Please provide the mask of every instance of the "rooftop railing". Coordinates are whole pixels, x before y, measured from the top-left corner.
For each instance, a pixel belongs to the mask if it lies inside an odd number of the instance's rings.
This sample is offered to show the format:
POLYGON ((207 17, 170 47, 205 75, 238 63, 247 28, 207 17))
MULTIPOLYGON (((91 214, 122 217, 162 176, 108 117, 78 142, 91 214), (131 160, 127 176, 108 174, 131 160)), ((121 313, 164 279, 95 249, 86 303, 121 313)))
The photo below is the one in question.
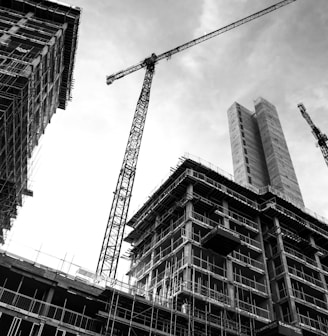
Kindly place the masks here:
MULTIPOLYGON (((242 186, 260 195, 270 192, 275 195, 289 202, 294 205, 300 209, 304 212, 315 218, 321 222, 328 225, 328 219, 325 218, 306 208, 302 205, 289 198, 281 192, 275 188, 271 186, 266 186, 261 188, 257 188, 251 185, 247 184, 242 184, 242 186)), ((180 167, 186 159, 190 159, 212 170, 231 181, 235 182, 234 177, 230 174, 224 171, 218 167, 198 157, 196 157, 186 152, 183 157, 181 157, 178 164, 176 168, 172 169, 168 177, 180 167)), ((212 183, 216 181, 206 178, 206 182, 216 186, 217 188, 251 206, 259 210, 259 205, 255 202, 225 186, 224 187, 225 190, 222 190, 219 183, 212 183)), ((158 187, 150 194, 152 194, 160 187, 158 187)), ((205 180, 203 175, 202 179, 205 180)), ((161 184, 165 182, 163 180, 161 184)), ((141 206, 137 207, 141 209, 141 206)), ((200 178, 200 176, 197 177, 200 178)))
POLYGON ((192 177, 203 182, 220 191, 223 193, 228 195, 242 203, 243 203, 257 210, 259 210, 259 206, 258 206, 257 202, 256 202, 237 192, 223 184, 220 183, 210 178, 204 174, 198 172, 191 169, 186 169, 187 174, 192 177))

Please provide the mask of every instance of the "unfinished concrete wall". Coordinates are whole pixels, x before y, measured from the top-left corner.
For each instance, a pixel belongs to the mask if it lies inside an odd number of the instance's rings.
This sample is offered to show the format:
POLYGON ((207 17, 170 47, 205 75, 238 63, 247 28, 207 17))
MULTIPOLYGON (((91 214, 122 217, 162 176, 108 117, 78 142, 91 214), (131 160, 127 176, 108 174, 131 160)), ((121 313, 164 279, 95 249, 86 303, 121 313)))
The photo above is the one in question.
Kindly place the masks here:
POLYGON ((304 206, 303 200, 291 158, 276 108, 266 100, 262 98, 258 98, 255 102, 256 117, 264 151, 265 159, 270 179, 270 185, 277 189, 289 198, 300 205, 304 206))
POLYGON ((229 129, 232 153, 234 172, 235 182, 242 184, 250 184, 256 187, 262 187, 269 184, 269 178, 263 150, 257 122, 253 113, 239 104, 235 102, 228 110, 229 129))
POLYGON ((276 109, 271 103, 262 98, 258 98, 255 102, 255 114, 236 102, 228 110, 229 127, 232 153, 234 172, 234 176, 237 183, 244 184, 249 184, 259 188, 268 186, 272 187, 294 203, 299 205, 304 206, 300 189, 284 135, 276 109))

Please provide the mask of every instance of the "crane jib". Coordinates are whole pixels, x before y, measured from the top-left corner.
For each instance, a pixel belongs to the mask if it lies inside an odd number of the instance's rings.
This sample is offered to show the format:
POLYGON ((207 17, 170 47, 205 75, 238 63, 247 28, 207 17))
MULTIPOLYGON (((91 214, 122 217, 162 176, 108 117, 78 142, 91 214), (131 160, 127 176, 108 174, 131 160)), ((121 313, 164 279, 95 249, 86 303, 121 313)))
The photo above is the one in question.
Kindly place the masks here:
POLYGON ((296 1, 297 0, 284 0, 271 6, 232 23, 207 34, 192 40, 177 47, 163 53, 157 56, 154 53, 149 57, 137 64, 128 68, 118 72, 106 77, 106 81, 107 85, 111 84, 116 80, 126 76, 127 75, 143 68, 147 67, 150 62, 154 64, 161 60, 165 59, 169 59, 175 54, 198 44, 206 41, 210 39, 242 25, 258 18, 286 5, 296 1), (156 57, 154 62, 154 56, 156 57))

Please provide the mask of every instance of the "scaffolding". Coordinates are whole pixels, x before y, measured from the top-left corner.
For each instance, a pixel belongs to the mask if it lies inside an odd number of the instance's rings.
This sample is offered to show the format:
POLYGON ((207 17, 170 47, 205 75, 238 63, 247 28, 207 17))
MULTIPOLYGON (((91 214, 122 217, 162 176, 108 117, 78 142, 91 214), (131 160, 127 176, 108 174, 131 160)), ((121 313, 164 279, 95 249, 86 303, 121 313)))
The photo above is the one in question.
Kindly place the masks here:
POLYGON ((34 149, 38 144, 39 140, 57 107, 65 108, 66 102, 71 94, 72 72, 76 44, 79 15, 79 11, 70 7, 66 7, 48 2, 25 1, 22 8, 20 0, 0 3, 0 30, 2 34, 0 38, 0 199, 0 244, 4 241, 5 232, 11 228, 13 219, 17 214, 17 207, 22 205, 24 195, 33 195, 29 188, 29 170, 30 160, 34 149), (64 21, 72 20, 70 24, 64 21), (54 13, 50 16, 52 9, 54 13))
MULTIPOLYGON (((90 316, 85 309, 76 311, 62 305, 58 305, 23 294, 23 286, 17 290, 11 290, 7 280, 0 288, 0 311, 5 307, 7 311, 16 312, 14 317, 5 322, 0 320, 0 324, 4 331, 10 325, 11 329, 16 328, 18 332, 26 331, 36 325, 42 325, 46 328, 45 318, 52 327, 71 333, 76 332, 86 335, 98 336, 103 335, 141 335, 188 336, 193 335, 197 336, 214 335, 252 335, 252 327, 245 320, 241 320, 239 315, 234 314, 223 308, 219 310, 209 302, 203 306, 198 306, 200 300, 187 296, 183 299, 168 301, 166 297, 158 295, 145 299, 146 293, 139 288, 124 283, 116 280, 111 287, 107 287, 102 296, 96 299, 97 313, 90 316), (20 325, 23 319, 27 323, 24 327, 20 325)), ((68 300, 63 297, 64 302, 68 300)))
MULTIPOLYGON (((63 291, 51 285, 45 286, 32 285, 31 280, 22 280, 18 288, 12 288, 13 279, 18 278, 10 273, 20 269, 16 259, 14 268, 7 259, 3 263, 10 271, 0 270, 0 312, 2 303, 12 311, 18 308, 24 311, 26 328, 31 315, 39 321, 49 318, 53 326, 45 325, 40 335, 56 335, 57 331, 65 331, 67 336, 75 335, 106 336, 160 335, 165 336, 227 336, 302 335, 326 335, 328 322, 328 255, 323 232, 314 232, 308 223, 319 225, 318 220, 278 197, 273 197, 272 193, 258 194, 233 182, 225 177, 188 159, 177 168, 130 221, 133 229, 125 239, 133 245, 130 252, 131 263, 128 284, 112 279, 103 279, 81 269, 63 287, 69 291, 63 291), (49 297, 48 292, 54 292, 55 300, 44 301, 39 297, 49 297), (38 297, 32 297, 33 287, 37 289, 38 297), (217 248, 218 242, 222 243, 223 249, 217 248), (37 307, 46 307, 38 311, 37 307)), ((12 328, 20 328, 18 319, 0 317, 0 323, 12 324, 12 328)), ((63 272, 57 278, 48 269, 46 274, 57 281, 63 281, 63 272)), ((29 274, 39 274, 41 266, 37 265, 34 270, 29 269, 29 274)), ((319 226, 324 231, 324 222, 319 226)), ((27 266, 25 260, 24 271, 25 275, 27 266)), ((38 278, 33 275, 34 282, 38 278)))
POLYGON ((260 226, 255 214, 260 211, 259 203, 251 190, 236 187, 229 177, 217 174, 187 158, 174 170, 170 176, 128 223, 134 229, 125 239, 132 244, 131 255, 130 279, 142 292, 145 299, 161 300, 160 304, 177 311, 173 319, 177 323, 170 325, 167 317, 167 335, 253 335, 256 328, 260 328, 272 320, 272 311, 262 245, 260 237, 260 226), (180 328, 178 324, 180 314, 186 314, 180 328), (247 208, 249 213, 241 210, 247 208), (175 325, 179 327, 172 330, 175 325))
POLYGON ((177 302, 178 312, 191 311, 189 320, 185 322, 185 335, 212 335, 205 326, 212 325, 214 335, 252 334, 257 330, 259 335, 268 335, 270 330, 278 335, 300 335, 301 329, 323 335, 327 332, 328 297, 327 292, 328 266, 328 231, 325 223, 286 200, 277 196, 273 190, 254 190, 234 184, 232 180, 187 158, 174 170, 169 178, 154 193, 128 223, 134 229, 125 239, 132 244, 130 276, 135 285, 139 286, 147 299, 159 294, 166 305, 177 302), (228 315, 235 324, 235 329, 228 331, 218 330, 214 320, 224 325, 228 315), (202 314, 202 325, 196 322, 198 314, 202 314), (209 310, 218 312, 213 316, 208 315, 209 310))
POLYGON ((193 335, 197 336, 214 335, 252 335, 252 329, 249 321, 241 320, 240 316, 223 308, 219 309, 210 302, 200 305, 200 301, 195 297, 188 295, 183 298, 170 300, 163 304, 164 297, 159 295, 153 296, 152 301, 144 300, 142 296, 142 291, 139 290, 138 294, 132 296, 128 296, 119 291, 112 291, 109 298, 108 312, 100 312, 99 315, 107 320, 105 335, 141 335, 188 336, 193 335))

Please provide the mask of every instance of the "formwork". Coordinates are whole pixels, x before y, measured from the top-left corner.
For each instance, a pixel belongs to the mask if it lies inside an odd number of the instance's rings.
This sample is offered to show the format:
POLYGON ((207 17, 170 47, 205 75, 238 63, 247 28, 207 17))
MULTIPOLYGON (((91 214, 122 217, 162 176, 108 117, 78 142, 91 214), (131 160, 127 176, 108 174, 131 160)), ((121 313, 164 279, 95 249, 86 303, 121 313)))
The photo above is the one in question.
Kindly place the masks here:
POLYGON ((4 230, 11 229, 11 219, 17 215, 17 206, 22 206, 23 195, 33 195, 28 186, 29 176, 29 161, 35 148, 57 108, 65 108, 67 100, 71 98, 72 78, 80 10, 76 8, 68 7, 47 1, 10 1, 0 0, 0 27, 2 34, 0 38, 0 243, 4 239, 4 230))

